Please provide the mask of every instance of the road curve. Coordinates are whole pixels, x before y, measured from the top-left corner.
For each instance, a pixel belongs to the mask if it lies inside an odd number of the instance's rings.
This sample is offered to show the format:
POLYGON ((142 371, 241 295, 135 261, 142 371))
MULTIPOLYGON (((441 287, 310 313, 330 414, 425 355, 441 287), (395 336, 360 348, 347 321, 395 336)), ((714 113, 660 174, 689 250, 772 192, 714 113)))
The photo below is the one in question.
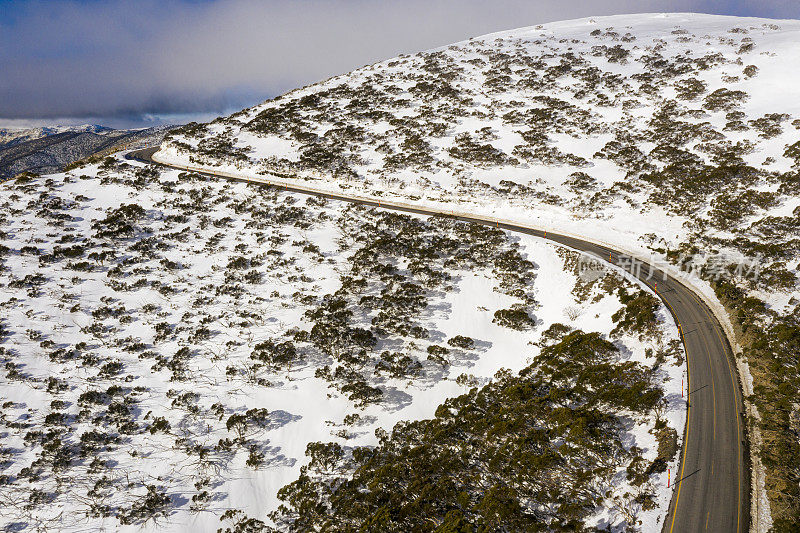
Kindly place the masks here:
MULTIPOLYGON (((643 282, 654 289, 670 310, 676 322, 680 326, 688 364, 687 390, 689 399, 680 466, 672 475, 674 490, 667 517, 662 530, 669 533, 722 532, 747 533, 750 524, 749 489, 750 478, 742 395, 732 353, 723 329, 705 303, 688 287, 659 269, 645 263, 638 273, 634 271, 643 282)), ((494 226, 503 229, 547 239, 620 266, 628 264, 630 256, 608 247, 574 237, 476 216, 454 216, 458 220, 494 226)), ((431 208, 393 205, 387 202, 320 191, 298 185, 279 185, 285 190, 416 214, 435 216, 452 216, 446 212, 431 208)), ((158 163, 151 158, 157 147, 128 153, 127 158, 226 179, 273 186, 266 178, 245 179, 158 163)))

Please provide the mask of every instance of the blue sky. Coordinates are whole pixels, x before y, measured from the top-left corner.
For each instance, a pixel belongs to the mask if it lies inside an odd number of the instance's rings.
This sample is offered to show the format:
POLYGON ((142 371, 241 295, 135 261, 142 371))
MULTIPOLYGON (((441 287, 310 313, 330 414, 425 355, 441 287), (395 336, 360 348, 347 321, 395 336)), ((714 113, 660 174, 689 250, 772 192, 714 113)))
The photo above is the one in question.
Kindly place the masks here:
POLYGON ((40 1, 0 0, 0 126, 91 121, 121 126, 209 117, 253 104, 290 89, 402 53, 410 53, 494 31, 571 18, 635 12, 685 11, 774 18, 800 18, 800 2, 783 0, 740 1, 664 0, 414 0, 350 1, 298 0, 64 0, 40 1))

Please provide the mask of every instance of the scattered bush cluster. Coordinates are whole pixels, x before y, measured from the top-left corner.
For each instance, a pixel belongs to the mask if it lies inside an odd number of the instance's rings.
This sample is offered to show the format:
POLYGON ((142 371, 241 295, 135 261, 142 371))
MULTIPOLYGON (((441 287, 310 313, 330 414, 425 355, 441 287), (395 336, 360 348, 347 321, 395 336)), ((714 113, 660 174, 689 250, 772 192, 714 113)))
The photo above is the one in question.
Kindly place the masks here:
MULTIPOLYGON (((618 468, 657 470, 666 468, 663 458, 639 467, 642 459, 636 450, 627 450, 623 443, 625 425, 618 411, 647 415, 662 402, 662 392, 651 384, 649 371, 635 363, 619 363, 616 347, 593 332, 571 331, 556 336, 531 365, 517 375, 502 371, 491 384, 443 403, 432 420, 397 424, 390 434, 383 433, 376 448, 355 448, 348 454, 337 444, 314 443, 308 447, 309 464, 301 469, 301 477, 281 490, 279 496, 285 503, 271 518, 291 531, 351 531, 357 529, 389 531, 575 531, 584 528, 587 517, 604 504, 618 468)), ((637 508, 630 511, 634 528, 637 509, 653 507, 655 495, 647 484, 638 483, 637 508)), ((675 452, 674 446, 664 454, 670 460, 675 452)))

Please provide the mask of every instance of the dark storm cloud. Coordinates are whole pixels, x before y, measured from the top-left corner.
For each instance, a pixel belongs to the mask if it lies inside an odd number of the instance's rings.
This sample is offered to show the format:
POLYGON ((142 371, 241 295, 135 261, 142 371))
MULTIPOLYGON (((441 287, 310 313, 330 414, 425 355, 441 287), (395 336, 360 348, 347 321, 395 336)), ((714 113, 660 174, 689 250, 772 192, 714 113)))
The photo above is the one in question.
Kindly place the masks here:
POLYGON ((489 32, 569 18, 629 12, 691 11, 777 17, 797 17, 800 10, 794 2, 761 1, 756 9, 743 1, 655 0, 600 0, 593 2, 565 0, 522 1, 518 0, 417 0, 372 2, 360 1, 279 1, 231 0, 180 2, 114 0, 110 1, 10 2, 6 14, 0 14, 0 117, 6 118, 218 111, 255 102, 278 93, 402 53, 410 53, 489 32))

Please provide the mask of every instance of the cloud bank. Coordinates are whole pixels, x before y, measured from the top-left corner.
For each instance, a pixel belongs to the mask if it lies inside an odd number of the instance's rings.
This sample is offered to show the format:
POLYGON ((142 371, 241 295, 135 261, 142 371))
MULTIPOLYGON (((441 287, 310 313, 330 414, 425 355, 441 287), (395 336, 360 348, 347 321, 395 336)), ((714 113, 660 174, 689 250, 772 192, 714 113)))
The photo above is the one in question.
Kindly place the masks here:
POLYGON ((222 111, 248 105, 297 87, 402 53, 411 53, 494 31, 577 17, 635 12, 686 11, 787 18, 800 17, 800 9, 795 2, 761 1, 756 8, 743 1, 657 0, 599 0, 590 3, 570 0, 407 0, 403 1, 235 0, 166 2, 153 0, 72 1, 8 3, 0 19, 0 118, 9 119, 84 116, 124 116, 222 111))

